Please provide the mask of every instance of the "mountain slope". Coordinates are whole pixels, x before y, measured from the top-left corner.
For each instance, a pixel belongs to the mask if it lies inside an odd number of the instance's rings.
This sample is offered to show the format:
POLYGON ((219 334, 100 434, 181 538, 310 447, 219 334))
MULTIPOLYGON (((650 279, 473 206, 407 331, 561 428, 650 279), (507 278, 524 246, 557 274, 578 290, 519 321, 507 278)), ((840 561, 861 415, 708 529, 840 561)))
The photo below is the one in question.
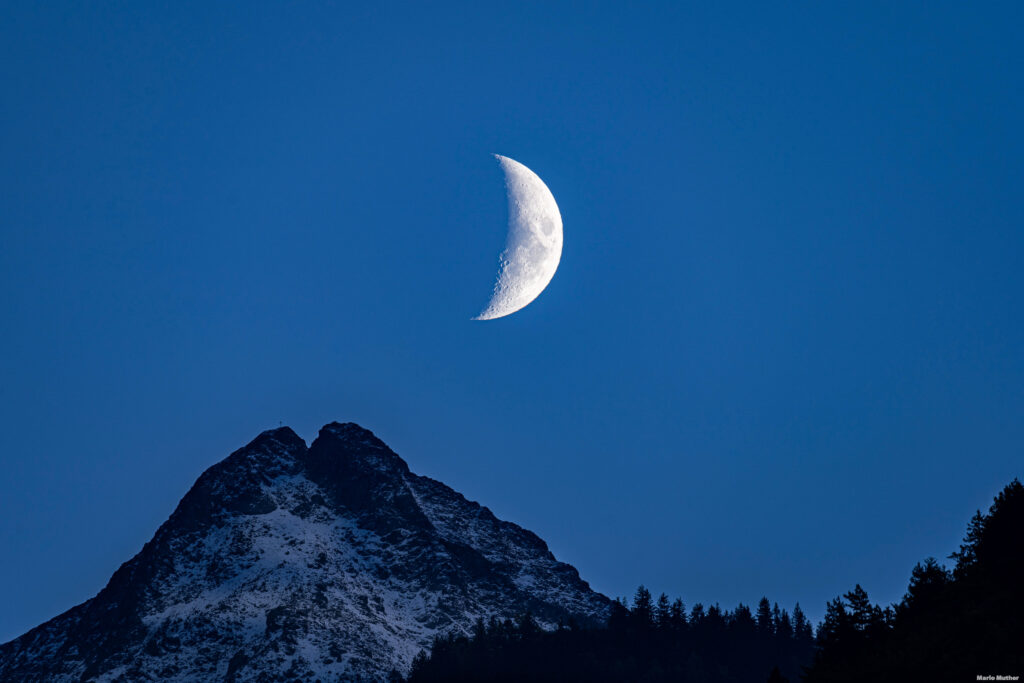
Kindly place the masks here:
POLYGON ((326 425, 309 448, 289 427, 268 431, 203 473, 172 514, 140 552, 120 568, 97 596, 0 647, 0 680, 24 681, 233 681, 382 679, 392 668, 403 670, 436 633, 467 629, 477 617, 510 616, 529 610, 543 623, 554 624, 560 619, 597 620, 607 615, 608 599, 590 589, 571 566, 558 562, 537 535, 505 521, 437 481, 410 473, 407 464, 369 431, 351 423, 326 425))

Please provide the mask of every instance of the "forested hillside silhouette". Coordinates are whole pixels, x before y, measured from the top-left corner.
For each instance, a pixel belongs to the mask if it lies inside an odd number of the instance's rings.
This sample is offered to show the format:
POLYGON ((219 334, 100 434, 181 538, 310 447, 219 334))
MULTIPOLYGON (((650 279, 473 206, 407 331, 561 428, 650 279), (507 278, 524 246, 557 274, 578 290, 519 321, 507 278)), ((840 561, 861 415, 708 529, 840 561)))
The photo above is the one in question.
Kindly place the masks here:
POLYGON ((615 600, 606 629, 581 629, 569 623, 551 632, 540 629, 528 613, 515 620, 478 622, 471 637, 453 635, 437 640, 429 656, 424 653, 414 661, 409 683, 422 683, 470 681, 640 681, 654 683, 685 680, 696 683, 765 682, 777 666, 776 675, 795 676, 811 658, 813 649, 812 625, 797 604, 792 615, 763 598, 755 611, 741 604, 731 611, 696 604, 688 611, 681 600, 670 601, 663 593, 655 602, 647 588, 639 587, 630 607, 624 600, 615 600))
POLYGON ((606 628, 582 629, 571 623, 549 632, 539 628, 529 613, 514 620, 478 621, 471 636, 451 635, 437 639, 430 654, 422 653, 415 659, 408 683, 549 681, 726 683, 804 681, 811 683, 914 681, 975 681, 978 675, 1024 676, 1024 487, 1017 478, 999 493, 987 513, 974 515, 962 545, 950 556, 955 565, 950 570, 931 557, 913 567, 907 592, 899 603, 885 608, 872 603, 861 585, 830 602, 816 635, 798 604, 791 615, 763 598, 754 611, 742 604, 730 611, 698 604, 688 611, 680 599, 671 601, 663 593, 656 601, 642 585, 630 605, 626 599, 615 600, 606 628))
POLYGON ((1014 675, 1024 677, 1024 486, 1016 479, 998 495, 986 515, 978 512, 971 521, 962 546, 950 556, 956 563, 950 571, 931 557, 913 568, 907 593, 898 604, 885 608, 872 604, 861 585, 829 603, 817 636, 817 653, 806 679, 808 683, 838 683, 850 681, 975 681, 978 675, 1014 675))

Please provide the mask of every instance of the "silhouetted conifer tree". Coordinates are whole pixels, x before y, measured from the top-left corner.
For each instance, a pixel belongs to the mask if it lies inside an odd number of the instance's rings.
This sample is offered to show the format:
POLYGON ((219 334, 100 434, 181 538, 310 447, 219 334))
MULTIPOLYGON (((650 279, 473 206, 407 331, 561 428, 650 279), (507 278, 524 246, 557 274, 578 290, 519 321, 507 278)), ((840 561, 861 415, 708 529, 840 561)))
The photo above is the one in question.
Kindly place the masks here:
POLYGON ((664 593, 661 593, 655 607, 655 619, 659 628, 664 629, 668 629, 670 622, 671 608, 668 596, 664 593))
POLYGON ((793 613, 793 617, 794 637, 799 641, 806 641, 809 645, 813 639, 813 628, 799 604, 800 603, 796 603, 793 613))
POLYGON ((632 620, 635 626, 640 629, 646 629, 650 627, 654 624, 654 607, 650 591, 642 585, 638 587, 635 594, 631 614, 632 620))
POLYGON ((705 614, 703 605, 700 603, 696 603, 691 610, 690 619, 689 618, 690 625, 696 627, 703 621, 705 614))
POLYGON ((681 599, 677 598, 672 603, 670 609, 670 622, 673 628, 677 631, 681 631, 687 626, 687 622, 685 605, 681 599))
POLYGON ((916 564, 912 571, 908 589, 901 602, 896 608, 896 615, 900 618, 910 618, 915 614, 929 611, 943 599, 945 592, 948 588, 952 579, 950 572, 943 567, 933 558, 928 558, 922 563, 916 564))
POLYGON ((772 613, 770 603, 766 597, 762 597, 759 602, 756 614, 756 620, 759 633, 765 638, 769 637, 773 634, 772 621, 772 613))
POLYGON ((740 602, 732 613, 732 623, 735 629, 746 634, 753 635, 757 631, 757 626, 750 608, 740 602))
POLYGON ((794 634, 793 627, 788 612, 784 609, 782 609, 778 620, 774 626, 777 638, 787 641, 793 638, 794 634))

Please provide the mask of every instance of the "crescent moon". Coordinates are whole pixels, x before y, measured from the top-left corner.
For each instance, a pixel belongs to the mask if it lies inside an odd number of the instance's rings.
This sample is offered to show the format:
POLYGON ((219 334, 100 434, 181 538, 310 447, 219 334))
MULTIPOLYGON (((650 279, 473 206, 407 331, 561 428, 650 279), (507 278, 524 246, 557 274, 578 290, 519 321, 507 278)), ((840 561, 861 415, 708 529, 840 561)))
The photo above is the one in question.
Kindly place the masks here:
POLYGON ((509 224, 505 247, 500 256, 500 269, 491 299, 484 309, 474 320, 490 320, 510 315, 532 302, 549 284, 560 262, 563 240, 563 229, 561 215, 551 192, 539 177, 523 164, 504 156, 494 155, 504 171, 508 201, 509 224))

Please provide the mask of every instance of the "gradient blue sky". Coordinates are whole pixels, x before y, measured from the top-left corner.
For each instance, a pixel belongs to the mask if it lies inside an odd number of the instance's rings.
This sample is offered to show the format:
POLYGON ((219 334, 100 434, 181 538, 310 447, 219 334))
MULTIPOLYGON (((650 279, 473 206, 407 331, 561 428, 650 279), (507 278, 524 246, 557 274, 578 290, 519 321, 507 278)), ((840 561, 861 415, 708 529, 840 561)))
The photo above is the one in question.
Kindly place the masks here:
POLYGON ((630 595, 639 582, 693 602, 799 601, 816 618, 828 599, 860 582, 879 601, 898 600, 914 562, 954 551, 971 514, 1022 470, 1024 434, 1024 199, 1024 67, 1020 3, 709 4, 561 3, 252 5, 242 8, 206 3, 7 3, 0 24, 0 293, 0 546, 0 642, 96 594, 113 571, 140 548, 204 469, 281 420, 309 441, 328 420, 357 421, 380 435, 420 473, 435 477, 538 533, 601 592, 630 595), (470 322, 490 294, 505 229, 504 187, 492 151, 523 161, 545 180, 559 203, 566 228, 562 264, 547 291, 526 310, 493 323, 470 322))

